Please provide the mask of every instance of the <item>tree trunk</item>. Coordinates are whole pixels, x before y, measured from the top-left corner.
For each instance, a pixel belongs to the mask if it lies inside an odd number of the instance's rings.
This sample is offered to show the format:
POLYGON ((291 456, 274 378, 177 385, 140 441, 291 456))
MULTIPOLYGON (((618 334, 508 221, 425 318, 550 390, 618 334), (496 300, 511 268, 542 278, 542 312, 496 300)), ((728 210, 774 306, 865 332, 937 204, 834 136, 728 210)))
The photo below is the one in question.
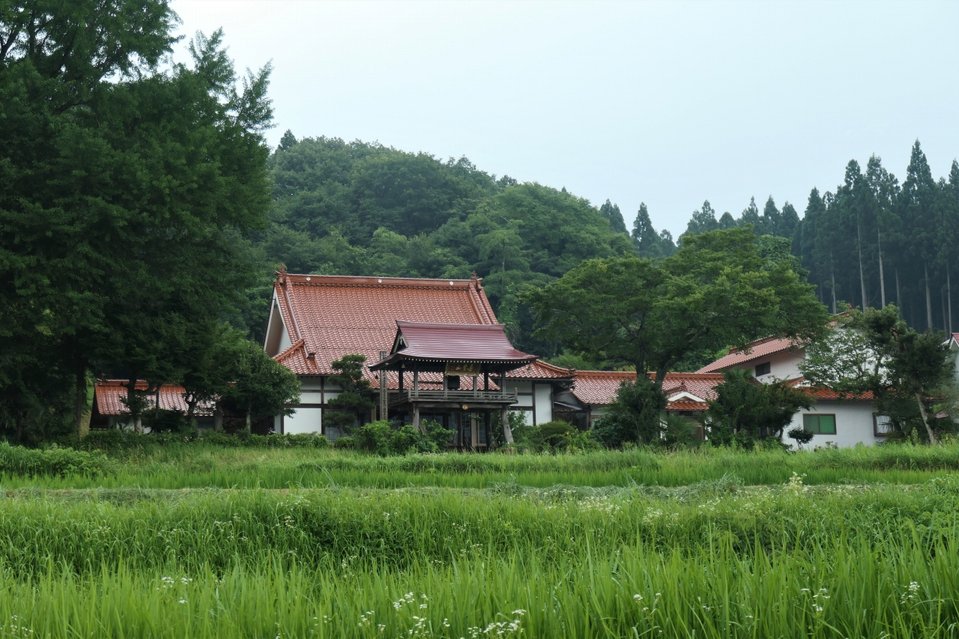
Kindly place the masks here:
POLYGON ((214 410, 214 432, 223 432, 223 413, 218 404, 214 410))
POLYGON ((925 261, 923 265, 924 269, 924 277, 925 293, 926 305, 927 327, 929 330, 933 330, 932 310, 930 286, 929 283, 928 268, 925 261))
POLYGON ((868 304, 867 299, 863 268, 862 255, 861 227, 857 219, 857 250, 860 286, 861 290, 861 307, 864 311, 868 304))
POLYGON ((510 446, 514 444, 514 439, 509 421, 508 411, 505 409, 501 411, 501 419, 503 430, 504 439, 507 445, 510 446))
POLYGON ((899 272, 898 267, 895 271, 896 298, 896 304, 899 308, 900 312, 902 312, 902 305, 900 289, 900 283, 899 272))
POLYGON ((834 316, 837 312, 836 287, 835 274, 832 258, 830 255, 830 268, 831 290, 832 313, 834 316))
POLYGON ((250 402, 247 409, 246 413, 245 422, 245 431, 248 435, 252 433, 252 402, 250 402))
POLYGON ((80 365, 75 372, 76 382, 74 412, 74 419, 75 431, 78 437, 82 438, 89 434, 90 427, 91 409, 87 404, 87 374, 85 366, 80 365))
POLYGON ((938 440, 935 434, 929 425, 928 418, 922 399, 921 394, 917 392, 915 396, 922 420, 931 444, 938 444, 938 440))
POLYGON ((947 265, 946 274, 947 306, 947 332, 951 334, 953 333, 952 304, 951 281, 951 270, 947 265))
POLYGON ((881 232, 878 228, 878 223, 877 226, 877 238, 878 258, 878 262, 880 286, 880 299, 882 308, 886 307, 886 297, 884 277, 884 269, 881 244, 881 232))

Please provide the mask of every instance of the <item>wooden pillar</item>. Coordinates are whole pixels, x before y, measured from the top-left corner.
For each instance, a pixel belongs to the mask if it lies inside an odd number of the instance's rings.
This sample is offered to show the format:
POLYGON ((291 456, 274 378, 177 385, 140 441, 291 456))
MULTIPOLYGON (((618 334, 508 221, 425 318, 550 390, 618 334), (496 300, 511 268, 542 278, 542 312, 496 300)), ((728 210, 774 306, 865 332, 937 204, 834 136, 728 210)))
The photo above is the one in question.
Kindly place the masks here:
POLYGON ((472 377, 473 396, 475 397, 478 396, 478 377, 475 373, 472 377))
POLYGON ((413 370, 413 386, 412 393, 415 398, 418 394, 419 387, 418 386, 418 370, 413 370))
POLYGON ((501 411, 501 421, 503 429, 504 438, 507 445, 512 445, 514 442, 513 436, 509 422, 508 415, 508 410, 505 406, 501 411))
MULTIPOLYGON (((388 420, 388 396, 387 379, 388 373, 385 368, 379 370, 379 420, 388 420)), ((387 355, 386 351, 380 351, 380 361, 386 359, 387 355)))
POLYGON ((423 431, 420 422, 420 410, 418 404, 413 404, 412 411, 413 411, 412 424, 417 430, 423 431))
POLYGON ((471 444, 470 442, 471 450, 475 451, 479 445, 479 434, 478 421, 473 414, 470 414, 469 419, 470 428, 471 432, 471 444))

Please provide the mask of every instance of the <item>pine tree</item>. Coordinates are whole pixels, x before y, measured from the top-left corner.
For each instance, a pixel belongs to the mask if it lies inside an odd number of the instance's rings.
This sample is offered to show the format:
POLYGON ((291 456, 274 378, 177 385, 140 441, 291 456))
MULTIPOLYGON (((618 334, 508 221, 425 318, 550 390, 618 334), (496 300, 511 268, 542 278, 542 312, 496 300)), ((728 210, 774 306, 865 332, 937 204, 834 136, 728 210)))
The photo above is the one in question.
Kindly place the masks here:
POLYGON ((936 234, 935 213, 935 203, 938 189, 925 156, 917 139, 913 146, 906 176, 899 197, 898 210, 904 226, 909 229, 908 240, 905 248, 915 266, 909 270, 911 281, 921 281, 924 289, 918 298, 924 299, 926 326, 929 330, 933 328, 932 293, 932 278, 936 264, 935 259, 936 234))

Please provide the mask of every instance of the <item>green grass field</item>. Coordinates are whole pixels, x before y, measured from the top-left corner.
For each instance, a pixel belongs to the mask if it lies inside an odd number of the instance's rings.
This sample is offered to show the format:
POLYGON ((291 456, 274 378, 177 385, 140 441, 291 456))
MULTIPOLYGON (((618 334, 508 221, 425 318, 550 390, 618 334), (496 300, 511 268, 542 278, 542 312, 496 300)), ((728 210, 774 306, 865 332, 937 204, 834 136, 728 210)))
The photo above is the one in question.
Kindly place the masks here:
POLYGON ((959 445, 932 448, 903 446, 796 454, 710 450, 658 454, 642 450, 555 456, 453 454, 383 458, 307 448, 230 448, 195 442, 154 445, 147 440, 67 464, 29 466, 17 450, 0 450, 4 498, 0 503, 0 637, 755 637, 959 637, 959 445))

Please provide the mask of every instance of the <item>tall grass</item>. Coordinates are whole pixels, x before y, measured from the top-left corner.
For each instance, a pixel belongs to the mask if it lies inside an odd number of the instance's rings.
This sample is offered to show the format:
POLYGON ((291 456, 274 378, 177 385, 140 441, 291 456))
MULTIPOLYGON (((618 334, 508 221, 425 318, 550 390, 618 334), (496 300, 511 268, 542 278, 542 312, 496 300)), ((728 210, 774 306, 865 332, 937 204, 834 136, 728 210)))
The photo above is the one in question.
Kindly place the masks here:
POLYGON ((464 492, 450 489, 418 489, 395 491, 346 489, 278 491, 68 491, 64 495, 13 491, 0 504, 0 563, 25 575, 42 573, 51 562, 83 574, 120 559, 131 569, 157 569, 172 563, 189 572, 203 567, 258 566, 264 556, 316 565, 336 565, 347 557, 381 566, 407 567, 423 561, 444 563, 477 552, 501 553, 518 552, 525 556, 578 556, 588 547, 611 550, 640 543, 658 550, 698 551, 726 542, 739 553, 751 554, 755 548, 809 550, 842 538, 877 543, 887 539, 915 538, 931 547, 943 539, 959 541, 959 481, 943 480, 905 492, 895 488, 812 488, 796 483, 783 488, 746 488, 726 481, 675 490, 557 488, 532 491, 509 485, 497 490, 464 492))
POLYGON ((590 452, 585 454, 527 455, 452 453, 383 458, 336 450, 303 448, 278 449, 225 447, 202 442, 168 443, 162 446, 131 447, 109 452, 116 462, 105 476, 77 473, 60 476, 26 477, 7 468, 0 481, 7 488, 31 486, 57 488, 122 487, 131 486, 161 488, 278 488, 347 486, 385 488, 436 486, 463 488, 486 488, 505 483, 537 487, 565 484, 596 487, 642 485, 677 486, 734 475, 749 485, 771 485, 785 483, 793 473, 803 475, 807 484, 919 483, 944 472, 959 471, 959 444, 935 447, 902 445, 795 453, 780 451, 746 452, 705 447, 699 450, 658 453, 646 450, 590 452))
POLYGON ((959 637, 959 447, 886 447, 800 454, 706 450, 658 454, 643 450, 553 456, 443 454, 382 459, 314 448, 229 447, 200 441, 136 447, 120 443, 104 462, 105 474, 97 478, 83 472, 6 474, 0 504, 0 637, 463 637, 717 637, 959 637))
POLYGON ((235 566, 223 571, 203 569, 187 573, 175 568, 141 571, 125 564, 81 576, 54 566, 36 579, 21 581, 8 572, 0 585, 0 622, 4 636, 27 637, 26 628, 43 637, 569 637, 951 637, 959 631, 956 595, 959 558, 941 544, 932 548, 912 540, 885 540, 877 543, 835 541, 806 551, 757 549, 747 556, 736 552, 727 544, 688 553, 677 550, 658 551, 639 543, 606 552, 590 547, 573 556, 549 557, 543 554, 485 553, 440 564, 422 561, 403 570, 358 564, 319 569, 301 562, 288 566, 266 561, 255 567, 235 566))

